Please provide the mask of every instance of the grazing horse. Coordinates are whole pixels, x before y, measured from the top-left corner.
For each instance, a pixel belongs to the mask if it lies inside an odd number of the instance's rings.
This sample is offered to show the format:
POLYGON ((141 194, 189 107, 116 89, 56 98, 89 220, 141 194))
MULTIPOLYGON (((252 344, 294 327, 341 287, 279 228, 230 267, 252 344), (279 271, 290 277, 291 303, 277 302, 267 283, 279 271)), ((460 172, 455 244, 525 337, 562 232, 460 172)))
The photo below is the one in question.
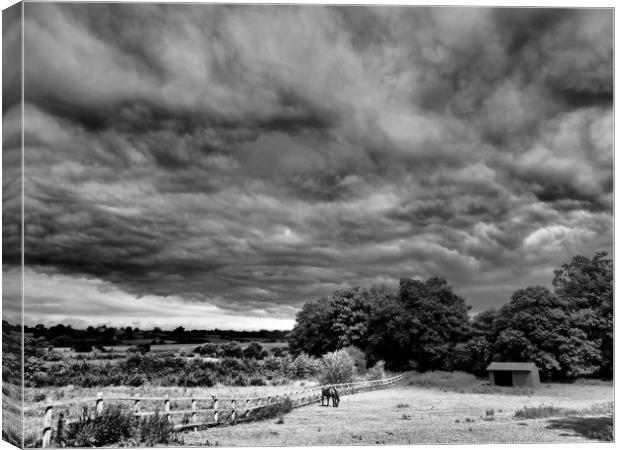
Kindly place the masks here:
POLYGON ((337 390, 333 387, 327 387, 322 389, 322 393, 321 406, 329 406, 329 400, 331 397, 332 401, 332 406, 334 407, 338 407, 339 403, 339 395, 337 390), (327 404, 323 404, 325 399, 327 399, 327 404))

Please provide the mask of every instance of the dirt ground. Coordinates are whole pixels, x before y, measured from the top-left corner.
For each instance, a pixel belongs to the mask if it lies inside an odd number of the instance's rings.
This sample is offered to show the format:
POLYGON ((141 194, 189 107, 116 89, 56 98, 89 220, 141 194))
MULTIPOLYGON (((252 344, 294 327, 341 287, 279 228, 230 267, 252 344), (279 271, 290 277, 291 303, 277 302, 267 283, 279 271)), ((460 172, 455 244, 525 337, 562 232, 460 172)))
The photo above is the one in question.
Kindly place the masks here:
POLYGON ((544 385, 531 396, 492 394, 463 394, 410 386, 402 386, 387 390, 367 392, 342 397, 339 408, 311 405, 297 409, 285 415, 281 424, 275 419, 264 421, 183 433, 179 435, 182 445, 252 446, 379 444, 455 443, 523 443, 546 442, 592 442, 582 431, 598 421, 610 419, 602 417, 556 418, 521 420, 513 418, 515 411, 525 406, 549 405, 578 409, 613 400, 613 386, 544 385), (488 409, 494 409, 494 420, 484 420, 488 409))

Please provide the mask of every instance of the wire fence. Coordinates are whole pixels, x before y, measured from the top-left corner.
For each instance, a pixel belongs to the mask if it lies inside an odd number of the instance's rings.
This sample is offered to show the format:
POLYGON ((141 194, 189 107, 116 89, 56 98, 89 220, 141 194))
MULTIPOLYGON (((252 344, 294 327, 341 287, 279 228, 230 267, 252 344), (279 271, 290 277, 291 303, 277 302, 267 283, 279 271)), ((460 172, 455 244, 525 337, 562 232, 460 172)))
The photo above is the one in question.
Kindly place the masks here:
POLYGON ((213 426, 227 425, 255 420, 263 416, 257 413, 271 407, 283 406, 288 400, 292 409, 321 401, 323 388, 335 387, 340 395, 347 395, 372 390, 390 388, 405 381, 410 373, 404 373, 393 377, 377 380, 362 381, 347 383, 313 386, 279 395, 256 397, 229 397, 207 396, 172 397, 168 395, 161 397, 119 396, 104 396, 102 391, 95 397, 74 399, 59 401, 48 401, 27 407, 24 411, 44 411, 41 433, 43 447, 50 447, 52 432, 61 416, 67 425, 77 421, 75 411, 71 411, 71 406, 94 406, 94 414, 101 414, 106 403, 129 403, 133 408, 133 416, 138 417, 146 417, 158 414, 165 417, 172 422, 175 430, 179 430, 213 426))

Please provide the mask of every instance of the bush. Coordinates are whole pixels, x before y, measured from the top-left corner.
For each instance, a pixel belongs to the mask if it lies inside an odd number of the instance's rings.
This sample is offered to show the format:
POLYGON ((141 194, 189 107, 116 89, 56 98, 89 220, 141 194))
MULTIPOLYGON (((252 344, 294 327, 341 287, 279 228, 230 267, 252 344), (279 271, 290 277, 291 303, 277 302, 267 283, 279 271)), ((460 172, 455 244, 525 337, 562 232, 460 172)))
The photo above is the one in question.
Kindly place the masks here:
POLYGON ((353 360, 356 371, 359 374, 364 374, 367 369, 367 363, 366 354, 359 348, 355 346, 350 346, 343 349, 345 351, 349 354, 353 360))
POLYGON ((265 355, 263 348, 261 345, 255 342, 251 342, 243 351, 242 354, 244 358, 259 359, 263 359, 265 355))
POLYGON ((321 384, 338 384, 351 382, 355 373, 355 364, 353 359, 345 350, 337 350, 337 351, 325 354, 322 358, 322 365, 320 377, 321 384))
POLYGON ((589 438, 596 439, 603 441, 610 441, 610 442, 614 440, 613 425, 609 424, 602 427, 604 428, 592 430, 588 430, 586 434, 589 438))
POLYGON ((375 380, 382 379, 386 378, 385 369, 385 363, 382 359, 369 369, 367 371, 366 375, 368 380, 375 380))
POLYGON ((301 353, 294 358, 288 358, 286 370, 287 374, 290 378, 307 378, 317 373, 318 369, 318 364, 316 359, 312 357, 305 353, 301 353))
POLYGON ((271 352, 274 357, 281 357, 285 356, 288 352, 288 348, 284 347, 275 347, 271 349, 271 352))
POLYGON ((264 386, 267 384, 264 379, 260 378, 252 378, 250 381, 250 385, 253 386, 264 386))
POLYGON ((151 351, 151 345, 147 343, 143 343, 145 344, 140 344, 137 346, 139 351, 143 354, 151 351))
POLYGON ((156 444, 167 444, 172 440, 173 432, 173 426, 172 424, 165 415, 160 415, 158 410, 156 410, 154 415, 144 417, 140 422, 139 431, 140 441, 151 447, 156 444))
POLYGON ((75 352, 79 353, 83 353, 92 352, 93 348, 94 347, 90 344, 85 342, 79 342, 75 344, 74 344, 72 348, 75 352))
POLYGON ((198 353, 202 356, 212 357, 216 357, 220 355, 222 351, 221 351, 220 347, 214 344, 210 343, 206 343, 205 345, 199 346, 194 349, 194 353, 198 353))
POLYGON ((243 355, 243 349, 236 343, 231 342, 223 346, 222 347, 223 355, 224 357, 235 358, 241 358, 243 355))
POLYGON ((68 426, 64 427, 64 421, 60 420, 58 425, 57 434, 57 441, 64 442, 67 446, 84 447, 90 447, 94 446, 99 447, 106 445, 118 444, 133 438, 135 431, 136 420, 131 413, 120 405, 113 405, 104 408, 101 413, 93 416, 88 412, 88 408, 84 407, 82 413, 77 422, 70 423, 68 426))

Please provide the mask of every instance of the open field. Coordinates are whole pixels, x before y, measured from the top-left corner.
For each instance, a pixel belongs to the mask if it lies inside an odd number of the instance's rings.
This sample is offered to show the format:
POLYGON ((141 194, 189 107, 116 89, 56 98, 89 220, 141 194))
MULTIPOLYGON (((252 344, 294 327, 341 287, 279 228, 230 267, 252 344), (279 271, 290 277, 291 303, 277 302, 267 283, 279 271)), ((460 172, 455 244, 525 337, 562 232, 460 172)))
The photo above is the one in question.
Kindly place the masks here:
POLYGON ((402 386, 387 390, 368 392, 342 397, 339 409, 314 405, 299 408, 284 416, 282 424, 272 420, 183 433, 178 436, 182 445, 200 445, 243 446, 251 443, 258 446, 301 445, 398 444, 441 443, 582 442, 594 440, 585 436, 585 430, 611 423, 611 415, 600 417, 564 417, 528 420, 514 419, 514 412, 526 406, 545 404, 574 409, 584 409, 613 399, 613 387, 558 384, 545 384, 531 396, 518 395, 457 393, 412 386, 402 386), (484 420, 488 409, 494 409, 494 420, 484 420))
MULTIPOLYGON (((150 352, 155 352, 192 353, 195 348, 208 343, 217 344, 224 344, 237 342, 244 348, 251 342, 255 342, 261 345, 264 349, 269 350, 276 347, 287 347, 287 342, 280 341, 273 342, 248 339, 246 340, 239 339, 235 340, 230 340, 219 338, 214 338, 200 343, 177 343, 155 344, 150 345, 150 352)), ((147 339, 138 339, 131 341, 131 345, 103 346, 107 351, 114 354, 117 353, 125 354, 130 347, 142 344, 147 344, 151 341, 147 339)), ((74 356, 78 354, 69 347, 56 347, 54 350, 60 353, 64 356, 74 356)), ((92 354, 92 352, 80 354, 92 354)))

